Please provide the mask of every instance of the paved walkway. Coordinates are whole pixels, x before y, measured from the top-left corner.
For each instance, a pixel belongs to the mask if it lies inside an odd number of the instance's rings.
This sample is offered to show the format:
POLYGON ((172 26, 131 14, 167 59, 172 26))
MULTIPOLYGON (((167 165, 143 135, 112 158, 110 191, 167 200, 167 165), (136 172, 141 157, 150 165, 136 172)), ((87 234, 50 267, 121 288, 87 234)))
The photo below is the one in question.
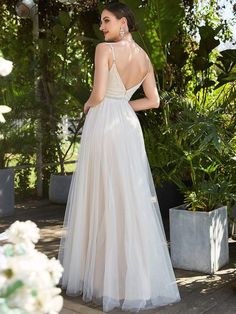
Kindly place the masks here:
MULTIPOLYGON (((181 302, 154 310, 142 311, 138 313, 153 314, 205 314, 236 314, 236 274, 235 270, 236 260, 236 241, 229 239, 230 257, 230 263, 213 275, 208 275, 194 272, 175 269, 175 273, 181 296, 181 302)), ((2 217, 0 220, 0 233, 4 231, 9 225, 16 220, 20 220, 24 221, 29 219, 35 222, 41 230, 41 239, 36 247, 50 257, 57 256, 60 234, 60 230, 63 220, 65 207, 59 205, 51 204, 46 200, 40 201, 30 201, 16 206, 16 212, 14 216, 8 217, 2 217)), ((73 314, 77 313, 84 314, 96 314, 103 313, 100 306, 90 303, 84 303, 80 297, 75 298, 71 298, 63 294, 64 298, 64 307, 60 314, 73 314)), ((111 313, 119 314, 124 313, 119 310, 113 310, 111 313)))

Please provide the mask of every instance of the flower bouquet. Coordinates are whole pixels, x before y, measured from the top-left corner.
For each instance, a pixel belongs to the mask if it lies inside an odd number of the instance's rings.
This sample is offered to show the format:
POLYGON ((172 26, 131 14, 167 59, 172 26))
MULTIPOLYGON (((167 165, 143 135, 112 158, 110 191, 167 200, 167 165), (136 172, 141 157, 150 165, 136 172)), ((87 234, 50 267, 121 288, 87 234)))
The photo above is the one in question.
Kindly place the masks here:
POLYGON ((0 314, 55 314, 59 313, 63 305, 63 299, 60 295, 61 289, 56 287, 62 275, 63 269, 59 261, 54 258, 50 259, 44 254, 35 249, 35 244, 39 239, 39 229, 34 222, 29 221, 23 222, 17 221, 10 226, 5 232, 8 242, 0 247, 0 314))

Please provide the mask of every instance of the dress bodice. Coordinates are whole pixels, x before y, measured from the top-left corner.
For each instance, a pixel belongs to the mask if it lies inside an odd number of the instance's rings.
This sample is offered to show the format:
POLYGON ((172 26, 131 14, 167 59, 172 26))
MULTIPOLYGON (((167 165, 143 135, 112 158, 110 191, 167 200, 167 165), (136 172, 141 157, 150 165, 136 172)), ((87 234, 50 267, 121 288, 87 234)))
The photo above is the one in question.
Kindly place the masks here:
POLYGON ((113 44, 108 43, 111 48, 113 57, 113 63, 108 75, 108 83, 106 92, 105 97, 120 98, 126 98, 124 99, 130 100, 132 96, 135 92, 141 85, 146 77, 146 75, 143 79, 143 80, 134 86, 128 89, 126 89, 117 69, 115 56, 113 44))

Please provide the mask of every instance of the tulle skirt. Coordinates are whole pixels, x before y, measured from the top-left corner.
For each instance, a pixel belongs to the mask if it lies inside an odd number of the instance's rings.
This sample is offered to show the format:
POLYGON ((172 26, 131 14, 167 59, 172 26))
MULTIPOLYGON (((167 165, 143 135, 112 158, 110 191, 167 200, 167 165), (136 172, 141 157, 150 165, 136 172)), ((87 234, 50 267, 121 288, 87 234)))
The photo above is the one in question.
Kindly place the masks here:
POLYGON ((77 166, 73 176, 66 209, 64 224, 64 234, 61 239, 58 257, 64 268, 64 272, 61 282, 62 288, 66 288, 66 294, 72 296, 82 295, 84 301, 93 301, 102 305, 104 311, 109 311, 116 307, 131 311, 137 311, 161 306, 179 301, 180 297, 170 258, 152 177, 146 154, 141 126, 135 112, 125 99, 106 98, 98 105, 90 109, 87 115, 83 130, 77 166))

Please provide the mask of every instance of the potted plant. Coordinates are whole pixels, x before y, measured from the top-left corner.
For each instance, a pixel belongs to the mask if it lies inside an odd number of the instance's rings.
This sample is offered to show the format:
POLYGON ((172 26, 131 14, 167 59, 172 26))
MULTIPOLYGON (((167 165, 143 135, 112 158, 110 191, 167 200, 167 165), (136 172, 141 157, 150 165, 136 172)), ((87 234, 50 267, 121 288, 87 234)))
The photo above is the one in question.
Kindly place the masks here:
POLYGON ((234 138, 236 122, 232 107, 235 97, 234 83, 229 84, 235 80, 235 50, 228 50, 218 53, 214 50, 221 42, 215 38, 223 27, 214 28, 208 25, 199 27, 200 42, 198 46, 195 42, 195 50, 191 51, 186 69, 188 74, 181 72, 185 89, 181 92, 189 98, 180 97, 181 93, 167 92, 161 94, 162 107, 159 113, 152 113, 155 115, 144 132, 147 149, 154 177, 158 183, 163 179, 174 183, 184 196, 184 203, 170 209, 170 245, 172 262, 175 267, 205 272, 212 273, 228 262, 229 255, 228 246, 228 213, 235 201, 235 151, 234 138))
POLYGON ((170 209, 170 246, 172 263, 174 267, 204 272, 209 273, 213 273, 227 263, 229 259, 228 240, 228 219, 227 206, 230 207, 236 198, 234 193, 235 187, 233 174, 235 167, 234 153, 232 145, 232 137, 229 124, 228 125, 225 116, 225 106, 200 111, 196 109, 196 104, 187 103, 182 102, 185 106, 176 122, 169 123, 168 132, 169 139, 167 147, 169 155, 168 165, 170 170, 167 174, 169 180, 175 183, 184 195, 184 204, 170 209))
POLYGON ((236 126, 234 116, 229 109, 232 94, 230 90, 223 103, 203 108, 199 106, 198 101, 191 101, 172 93, 161 93, 162 109, 159 113, 153 112, 153 126, 150 118, 148 127, 144 129, 145 142, 154 178, 156 182, 164 181, 173 183, 184 197, 183 202, 177 203, 169 210, 170 220, 170 247, 172 263, 174 267, 209 273, 213 273, 229 261, 228 240, 228 214, 235 201, 235 158, 234 141, 232 137, 236 126))

